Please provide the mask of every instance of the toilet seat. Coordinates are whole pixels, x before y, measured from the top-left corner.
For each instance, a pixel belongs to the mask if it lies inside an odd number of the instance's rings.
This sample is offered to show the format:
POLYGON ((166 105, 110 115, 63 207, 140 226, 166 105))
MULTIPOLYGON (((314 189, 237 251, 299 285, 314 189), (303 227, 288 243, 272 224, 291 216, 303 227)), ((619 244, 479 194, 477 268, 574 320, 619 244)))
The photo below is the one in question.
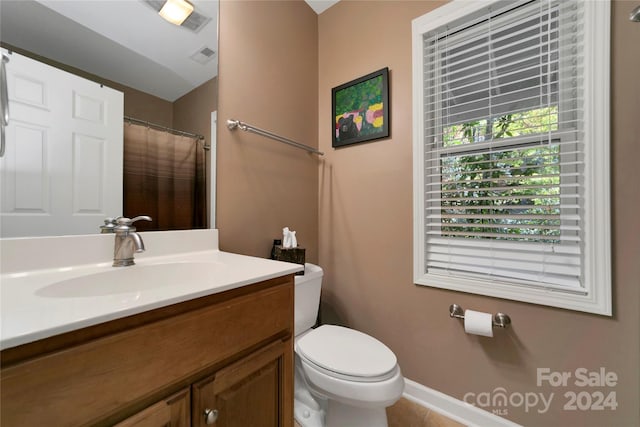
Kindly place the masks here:
POLYGON ((358 382, 375 382, 384 381, 396 375, 398 370, 396 356, 388 347, 376 339, 364 333, 347 328, 333 325, 323 325, 296 340, 296 352, 305 362, 326 375, 344 380, 358 382))

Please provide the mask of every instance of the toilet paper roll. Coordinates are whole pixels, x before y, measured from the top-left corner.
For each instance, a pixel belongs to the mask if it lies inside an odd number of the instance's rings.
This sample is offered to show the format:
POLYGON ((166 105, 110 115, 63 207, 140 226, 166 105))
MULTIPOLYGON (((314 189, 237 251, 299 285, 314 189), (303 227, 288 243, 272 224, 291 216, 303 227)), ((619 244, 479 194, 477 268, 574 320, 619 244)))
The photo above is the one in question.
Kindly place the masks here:
POLYGON ((493 318, 492 314, 470 310, 465 310, 464 324, 465 332, 469 334, 480 335, 482 336, 493 337, 493 318))

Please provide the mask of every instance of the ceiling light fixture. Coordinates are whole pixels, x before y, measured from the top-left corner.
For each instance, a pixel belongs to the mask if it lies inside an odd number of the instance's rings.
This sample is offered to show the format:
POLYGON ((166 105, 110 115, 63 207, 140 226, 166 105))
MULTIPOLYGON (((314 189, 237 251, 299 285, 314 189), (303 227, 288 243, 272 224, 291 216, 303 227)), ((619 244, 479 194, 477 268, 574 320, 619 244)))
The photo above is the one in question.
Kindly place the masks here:
POLYGON ((194 7, 189 1, 185 0, 167 0, 163 6, 158 13, 166 20, 176 25, 180 25, 190 16, 194 9, 194 7))

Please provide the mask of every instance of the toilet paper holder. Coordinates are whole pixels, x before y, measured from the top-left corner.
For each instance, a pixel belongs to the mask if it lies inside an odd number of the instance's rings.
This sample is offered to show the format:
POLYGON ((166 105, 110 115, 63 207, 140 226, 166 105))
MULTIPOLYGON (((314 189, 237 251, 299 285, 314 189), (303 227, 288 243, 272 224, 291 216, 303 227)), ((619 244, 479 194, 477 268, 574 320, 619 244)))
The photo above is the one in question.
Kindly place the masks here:
MULTIPOLYGON (((508 327, 511 323, 510 317, 506 314, 499 312, 493 316, 493 327, 497 327, 504 328, 508 327)), ((450 317, 465 320, 464 311, 460 305, 456 304, 452 304, 449 308, 450 317)))

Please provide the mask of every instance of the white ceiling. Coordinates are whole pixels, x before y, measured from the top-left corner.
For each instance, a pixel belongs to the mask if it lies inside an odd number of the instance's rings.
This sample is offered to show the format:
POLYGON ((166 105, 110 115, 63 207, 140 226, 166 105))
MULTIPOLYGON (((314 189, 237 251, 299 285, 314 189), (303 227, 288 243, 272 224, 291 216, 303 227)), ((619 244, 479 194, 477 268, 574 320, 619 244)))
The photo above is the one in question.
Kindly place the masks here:
MULTIPOLYGON (((173 102, 178 98, 217 75, 218 52, 218 0, 191 0, 197 12, 212 19, 197 34, 185 28, 173 25, 160 18, 155 10, 142 0, 0 0, 0 40, 14 46, 173 102), (192 60, 190 56, 204 47, 208 47, 216 52, 214 59, 204 65, 192 60)), ((305 0, 318 15, 334 4, 339 0, 305 0)))
POLYGON ((212 19, 197 34, 185 28, 176 26, 163 20, 152 7, 140 0, 0 0, 0 40, 53 60, 69 65, 170 101, 174 100, 217 75, 217 43, 218 0, 192 0, 197 12, 212 19), (190 56, 204 47, 208 47, 216 52, 214 59, 204 65, 192 60, 190 56))

